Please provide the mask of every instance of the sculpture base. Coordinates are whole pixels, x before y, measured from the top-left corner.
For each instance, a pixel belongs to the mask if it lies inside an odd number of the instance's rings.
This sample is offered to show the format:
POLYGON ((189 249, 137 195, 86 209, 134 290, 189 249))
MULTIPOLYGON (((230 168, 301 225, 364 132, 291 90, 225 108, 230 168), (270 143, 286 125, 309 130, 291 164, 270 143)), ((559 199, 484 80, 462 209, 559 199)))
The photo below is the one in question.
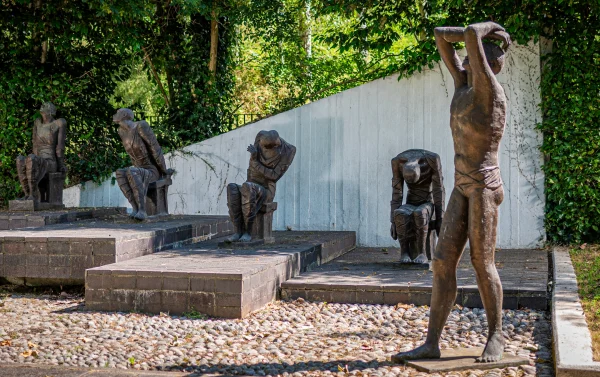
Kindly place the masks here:
POLYGON ((413 262, 408 263, 396 262, 392 263, 392 267, 405 270, 430 270, 431 265, 431 261, 426 262, 428 263, 411 263, 413 262))
POLYGON ((275 243, 275 237, 268 237, 270 238, 252 240, 247 242, 243 242, 237 241, 239 242, 223 241, 218 243, 218 248, 233 249, 242 249, 246 248, 253 247, 275 243))
POLYGON ((522 365, 529 365, 528 359, 512 355, 508 353, 504 353, 502 359, 496 362, 484 363, 479 363, 474 360, 483 353, 483 348, 459 348, 457 349, 451 349, 441 350, 441 359, 428 359, 407 361, 406 365, 422 372, 431 373, 438 373, 454 371, 473 370, 478 370, 501 369, 509 367, 514 367, 522 365))
POLYGON ((56 204, 41 202, 37 202, 33 200, 10 200, 9 203, 9 211, 29 212, 38 211, 52 210, 57 209, 61 209, 65 208, 64 204, 56 204))

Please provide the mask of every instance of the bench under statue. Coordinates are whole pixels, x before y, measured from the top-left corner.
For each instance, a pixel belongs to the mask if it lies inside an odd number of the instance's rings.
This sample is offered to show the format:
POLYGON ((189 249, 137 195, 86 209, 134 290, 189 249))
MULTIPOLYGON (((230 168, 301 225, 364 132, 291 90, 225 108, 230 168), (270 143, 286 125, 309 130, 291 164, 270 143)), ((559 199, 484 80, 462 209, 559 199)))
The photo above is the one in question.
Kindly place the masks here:
POLYGON ((168 189, 171 184, 172 186, 172 176, 173 172, 168 170, 167 174, 162 178, 149 184, 145 202, 146 204, 146 211, 149 216, 162 215, 168 214, 168 189))
POLYGON ((277 182, 287 170, 293 161, 296 151, 295 147, 279 137, 277 131, 261 131, 257 134, 254 144, 250 145, 247 150, 251 153, 247 175, 247 181, 240 185, 231 182, 227 187, 227 198, 230 218, 235 228, 235 234, 229 238, 228 243, 247 243, 252 241, 268 243, 274 243, 272 233, 273 213, 277 208, 277 203, 273 202, 277 182))

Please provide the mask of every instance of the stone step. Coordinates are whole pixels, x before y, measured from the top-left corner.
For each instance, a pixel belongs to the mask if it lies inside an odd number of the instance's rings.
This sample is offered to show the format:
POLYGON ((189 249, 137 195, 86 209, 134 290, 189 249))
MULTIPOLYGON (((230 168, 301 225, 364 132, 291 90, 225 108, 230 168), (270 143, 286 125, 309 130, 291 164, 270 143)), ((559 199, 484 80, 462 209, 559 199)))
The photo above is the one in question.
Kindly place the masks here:
POLYGON ((119 262, 183 245, 230 234, 233 228, 227 216, 203 216, 171 215, 148 220, 144 222, 138 222, 125 216, 118 216, 107 220, 95 221, 84 221, 46 226, 42 227, 0 231, 0 276, 19 284, 83 284, 86 269, 119 262))
POLYGON ((100 207, 96 208, 71 208, 59 210, 39 211, 32 212, 10 211, 6 211, 0 212, 0 230, 11 230, 24 228, 39 227, 56 224, 65 223, 94 219, 102 219, 117 215, 126 213, 126 208, 122 207, 100 207))
MULTIPOLYGON (((399 304, 429 305, 431 300, 432 282, 433 275, 431 271, 414 269, 399 269, 397 262, 400 258, 399 249, 359 248, 328 264, 282 283, 282 298, 289 299, 302 298, 306 300, 339 303, 380 304, 394 305, 399 304)), ((548 282, 548 252, 544 250, 501 250, 496 253, 496 266, 502 282, 504 294, 503 305, 505 309, 517 309, 523 307, 532 309, 547 310, 548 304, 547 286, 548 282)), ((465 251, 457 270, 458 293, 456 303, 463 306, 478 308, 483 307, 477 286, 475 272, 471 264, 469 251, 465 251)))
POLYGON ((328 262, 350 251, 355 247, 356 237, 355 232, 308 232, 291 231, 287 232, 274 232, 275 244, 241 248, 218 248, 218 239, 91 269, 86 270, 86 307, 92 310, 115 311, 139 311, 153 313, 167 312, 174 314, 195 311, 213 316, 231 318, 241 318, 263 307, 276 298, 281 283, 306 271, 328 262))

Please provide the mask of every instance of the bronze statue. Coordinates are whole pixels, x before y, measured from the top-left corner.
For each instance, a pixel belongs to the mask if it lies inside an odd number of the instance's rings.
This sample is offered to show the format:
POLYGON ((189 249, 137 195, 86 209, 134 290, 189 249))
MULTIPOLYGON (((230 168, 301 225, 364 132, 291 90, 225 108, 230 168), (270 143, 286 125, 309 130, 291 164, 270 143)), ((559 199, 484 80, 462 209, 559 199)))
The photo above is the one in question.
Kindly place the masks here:
POLYGON ((455 148, 455 184, 443 222, 440 237, 433 258, 433 288, 430 308, 430 320, 425 344, 411 351, 394 355, 391 359, 396 362, 417 359, 440 358, 439 340, 447 318, 455 302, 457 290, 456 269, 468 238, 470 246, 471 261, 475 269, 480 294, 486 312, 489 329, 487 344, 477 362, 493 362, 501 359, 504 347, 504 339, 502 333, 502 287, 494 261, 499 204, 503 201, 504 193, 499 167, 498 150, 505 126, 507 105, 504 91, 495 76, 501 71, 504 63, 504 52, 511 43, 510 37, 500 25, 492 22, 484 22, 462 27, 439 27, 434 30, 439 53, 454 79, 455 90, 450 109, 451 117, 450 124, 455 148), (465 42, 467 55, 462 64, 450 43, 465 42), (491 43, 483 43, 484 38, 503 41, 503 48, 491 43))
MULTIPOLYGON (((64 174, 67 170, 64 161, 64 157, 67 123, 64 118, 54 119, 56 112, 56 107, 50 102, 45 102, 40 109, 41 119, 37 118, 34 122, 32 141, 33 143, 33 153, 26 157, 21 155, 17 157, 16 162, 18 177, 25 195, 24 200, 32 200, 36 203, 43 201, 39 186, 40 182, 50 174, 59 172, 63 174, 61 179, 64 181, 64 174)), ((62 190, 61 188, 60 202, 62 203, 62 190)))
POLYGON ((440 158, 437 154, 429 151, 417 149, 411 149, 401 153, 392 160, 392 168, 393 176, 392 181, 391 220, 391 235, 394 240, 399 239, 401 248, 401 263, 428 263, 426 251, 427 238, 430 231, 430 225, 434 226, 438 236, 440 230, 443 217, 445 202, 445 195, 440 158), (408 189, 406 203, 402 205, 404 185, 405 181, 408 189), (411 241, 414 241, 416 250, 410 250, 411 241), (412 256, 411 252, 417 256, 412 256))
POLYGON ((261 208, 265 205, 273 202, 276 190, 276 183, 285 173, 294 159, 296 148, 282 139, 276 131, 263 131, 258 132, 254 143, 246 148, 251 155, 247 175, 247 181, 240 186, 234 183, 229 184, 227 188, 227 198, 230 218, 235 228, 235 234, 228 240, 232 242, 246 242, 251 241, 256 217, 261 208))
POLYGON ((113 117, 113 121, 119 125, 118 131, 126 151, 130 157, 133 166, 116 170, 116 180, 121 190, 131 205, 133 210, 130 216, 138 220, 143 220, 147 218, 146 205, 146 195, 150 184, 172 174, 171 169, 167 169, 162 150, 152 130, 147 122, 143 120, 134 123, 134 114, 130 109, 120 108, 113 117))

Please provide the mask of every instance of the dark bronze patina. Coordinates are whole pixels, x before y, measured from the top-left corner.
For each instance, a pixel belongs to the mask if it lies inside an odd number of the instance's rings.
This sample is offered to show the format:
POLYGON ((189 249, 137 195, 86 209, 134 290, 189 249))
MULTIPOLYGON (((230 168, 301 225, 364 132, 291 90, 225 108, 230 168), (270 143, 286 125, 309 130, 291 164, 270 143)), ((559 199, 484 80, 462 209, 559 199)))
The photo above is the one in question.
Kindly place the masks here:
POLYGON ((130 216, 138 220, 143 220, 147 218, 146 205, 146 197, 150 183, 172 176, 172 170, 167 168, 162 150, 152 130, 147 122, 143 120, 135 122, 133 112, 129 109, 121 108, 113 117, 113 121, 119 125, 118 131, 126 151, 130 157, 132 163, 131 167, 116 170, 116 180, 121 190, 131 205, 133 210, 130 216))
POLYGON ((500 25, 492 22, 484 22, 463 27, 441 27, 434 29, 438 49, 443 60, 453 77, 455 88, 450 110, 451 118, 450 124, 454 143, 455 185, 449 201, 433 260, 433 287, 428 332, 425 344, 411 351, 394 355, 391 359, 396 362, 417 359, 440 358, 439 341, 444 325, 456 299, 457 290, 456 269, 467 241, 469 240, 471 260, 475 270, 480 294, 486 312, 489 329, 487 344, 478 362, 492 362, 501 359, 504 346, 502 331, 502 287, 495 265, 495 250, 498 214, 498 208, 503 200, 504 192, 499 168, 498 150, 505 126, 507 105, 504 91, 495 76, 503 68, 504 52, 511 43, 510 37, 500 25), (467 55, 462 64, 451 43, 465 42, 467 55), (503 48, 491 43, 483 43, 484 38, 503 41, 503 48))
POLYGON ((33 153, 26 156, 17 156, 16 163, 18 176, 24 195, 24 200, 31 200, 36 203, 49 201, 47 196, 54 186, 60 185, 60 194, 55 200, 56 204, 62 205, 62 187, 67 169, 64 162, 64 157, 67 123, 64 118, 54 119, 56 108, 52 103, 48 102, 42 105, 40 109, 41 119, 37 118, 34 122, 32 141, 33 145, 33 153), (42 180, 48 181, 43 189, 41 194, 39 185, 42 180), (54 173, 60 173, 56 182, 50 175, 54 176, 54 173))
POLYGON ((428 263, 428 258, 426 252, 427 238, 433 226, 439 236, 445 205, 445 195, 440 158, 436 153, 419 149, 411 149, 401 153, 392 160, 392 188, 391 213, 390 217, 391 225, 391 235, 394 240, 399 240, 401 248, 401 263, 428 263), (406 203, 402 204, 403 199, 404 183, 408 186, 406 203), (411 240, 416 250, 410 250, 411 240))
POLYGON ((227 188, 227 198, 230 218, 235 228, 235 233, 228 241, 233 242, 250 242, 258 233, 255 221, 261 209, 267 207, 266 211, 270 217, 274 209, 268 210, 275 196, 277 182, 284 174, 292 163, 296 152, 296 148, 282 139, 276 131, 262 131, 258 133, 253 144, 249 145, 247 149, 251 154, 247 174, 247 181, 241 185, 230 183, 227 188))

